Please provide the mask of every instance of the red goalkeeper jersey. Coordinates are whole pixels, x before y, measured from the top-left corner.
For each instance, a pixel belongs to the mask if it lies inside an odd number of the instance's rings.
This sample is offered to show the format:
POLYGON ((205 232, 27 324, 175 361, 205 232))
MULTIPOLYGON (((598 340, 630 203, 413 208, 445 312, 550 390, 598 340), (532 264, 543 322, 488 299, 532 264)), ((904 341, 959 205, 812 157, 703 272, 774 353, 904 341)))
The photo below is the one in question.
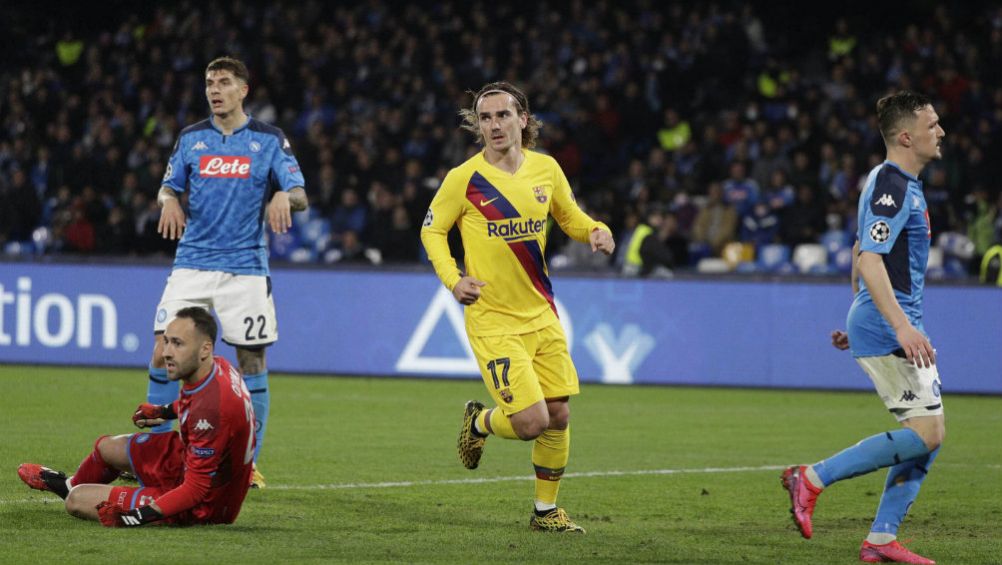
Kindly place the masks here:
POLYGON ((250 395, 239 372, 223 358, 216 355, 211 373, 193 386, 184 385, 174 407, 179 419, 181 439, 185 447, 183 483, 154 500, 166 517, 189 509, 197 520, 217 523, 232 523, 236 518, 249 487, 254 449, 254 416, 250 395))

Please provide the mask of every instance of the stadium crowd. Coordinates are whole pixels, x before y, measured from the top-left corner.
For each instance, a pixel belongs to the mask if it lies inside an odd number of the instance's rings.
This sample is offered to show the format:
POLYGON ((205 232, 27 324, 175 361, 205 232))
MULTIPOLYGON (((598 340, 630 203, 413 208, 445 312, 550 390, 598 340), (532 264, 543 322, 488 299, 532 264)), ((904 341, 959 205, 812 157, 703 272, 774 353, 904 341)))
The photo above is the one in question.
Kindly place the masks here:
POLYGON ((958 233, 952 252, 973 264, 1002 234, 1002 148, 1002 8, 943 3, 896 18, 831 18, 797 30, 796 15, 752 3, 663 4, 647 0, 588 3, 577 1, 526 5, 447 2, 416 4, 376 0, 350 5, 317 1, 264 4, 238 0, 126 6, 112 20, 53 23, 39 8, 21 7, 0 25, 11 46, 0 65, 0 245, 6 254, 57 253, 124 255, 171 254, 172 246, 155 233, 159 212, 154 198, 179 129, 207 116, 203 79, 204 64, 220 53, 245 59, 253 75, 246 107, 254 117, 285 129, 304 171, 312 208, 291 233, 271 238, 272 257, 307 262, 393 263, 421 261, 418 232, 428 204, 446 172, 478 149, 459 125, 458 108, 469 104, 468 91, 494 79, 512 81, 527 90, 533 110, 543 121, 542 148, 558 159, 584 208, 611 227, 622 245, 613 260, 588 255, 555 236, 547 251, 556 266, 608 270, 692 267, 702 257, 720 256, 729 242, 745 242, 749 251, 773 244, 833 243, 844 250, 856 228, 856 202, 865 174, 885 155, 875 122, 874 101, 891 90, 910 88, 932 96, 947 134, 944 159, 929 166, 924 177, 934 236, 958 233), (629 244, 634 233, 651 233, 642 250, 629 244))

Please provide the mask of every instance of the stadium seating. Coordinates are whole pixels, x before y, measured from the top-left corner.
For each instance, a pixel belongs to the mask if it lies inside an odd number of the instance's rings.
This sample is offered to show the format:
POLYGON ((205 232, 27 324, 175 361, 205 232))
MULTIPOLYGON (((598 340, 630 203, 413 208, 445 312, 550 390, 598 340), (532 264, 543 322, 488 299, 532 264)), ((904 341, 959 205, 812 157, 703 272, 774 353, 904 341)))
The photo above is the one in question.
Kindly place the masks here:
POLYGON ((769 244, 761 247, 758 251, 758 265, 760 269, 768 272, 777 273, 781 272, 789 264, 791 253, 789 246, 781 244, 769 244))
POLYGON ((792 262, 800 273, 805 273, 824 274, 827 268, 828 254, 826 248, 820 244, 799 244, 793 251, 793 255, 792 262))

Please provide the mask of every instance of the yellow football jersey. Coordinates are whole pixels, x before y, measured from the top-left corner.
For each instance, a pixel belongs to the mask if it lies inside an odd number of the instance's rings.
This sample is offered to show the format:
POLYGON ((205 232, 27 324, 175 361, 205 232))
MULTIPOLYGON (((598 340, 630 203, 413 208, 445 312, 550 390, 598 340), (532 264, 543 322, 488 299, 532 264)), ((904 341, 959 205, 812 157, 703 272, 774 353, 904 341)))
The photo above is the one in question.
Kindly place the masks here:
POLYGON ((465 273, 486 283, 477 302, 466 308, 466 328, 470 335, 483 336, 526 333, 537 330, 557 320, 554 297, 544 258, 547 219, 550 214, 569 236, 580 242, 588 242, 591 231, 597 228, 609 230, 605 224, 593 220, 577 206, 565 175, 552 157, 523 149, 525 159, 516 173, 511 174, 487 163, 482 151, 448 173, 432 202, 421 230, 421 239, 438 276, 451 291, 462 275, 449 251, 446 234, 458 223, 465 252, 465 273))

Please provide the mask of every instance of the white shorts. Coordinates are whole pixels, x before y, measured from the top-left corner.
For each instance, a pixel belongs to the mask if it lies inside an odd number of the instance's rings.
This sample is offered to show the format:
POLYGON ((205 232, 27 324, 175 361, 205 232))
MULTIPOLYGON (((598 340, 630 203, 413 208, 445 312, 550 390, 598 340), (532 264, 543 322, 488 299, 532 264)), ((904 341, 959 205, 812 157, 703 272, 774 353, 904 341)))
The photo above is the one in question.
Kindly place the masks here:
POLYGON ((926 368, 916 366, 905 358, 891 354, 883 356, 860 357, 855 360, 867 373, 885 405, 899 422, 913 417, 941 415, 944 413, 941 395, 941 384, 936 365, 926 368))
POLYGON ((278 339, 276 314, 271 289, 270 277, 254 275, 237 275, 225 272, 188 269, 175 269, 169 277, 156 312, 154 327, 154 333, 162 333, 175 316, 176 312, 186 307, 196 306, 215 312, 221 325, 223 341, 231 345, 249 347, 270 345, 278 339))

